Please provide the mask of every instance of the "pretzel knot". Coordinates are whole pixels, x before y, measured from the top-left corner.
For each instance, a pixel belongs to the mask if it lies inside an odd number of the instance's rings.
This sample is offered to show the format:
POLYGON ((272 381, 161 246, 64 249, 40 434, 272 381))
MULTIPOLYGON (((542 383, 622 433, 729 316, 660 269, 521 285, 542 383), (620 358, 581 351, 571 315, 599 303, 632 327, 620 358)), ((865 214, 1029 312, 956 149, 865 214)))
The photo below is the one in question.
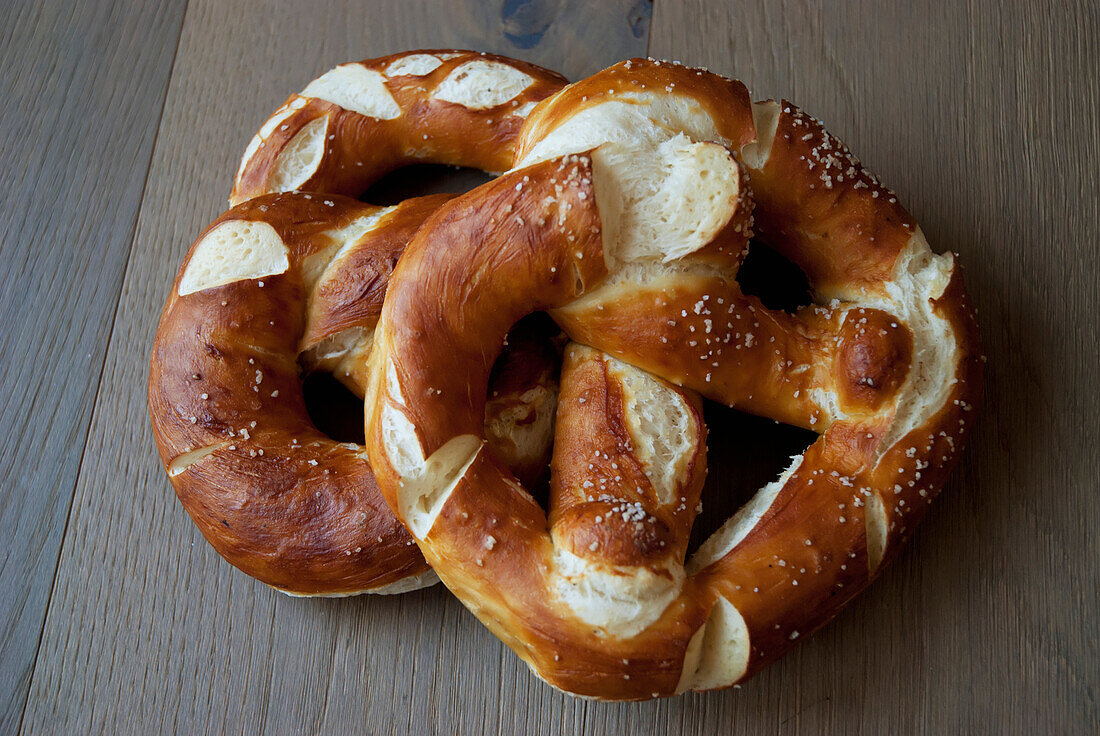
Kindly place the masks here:
MULTIPOLYGON (((164 308, 150 362, 149 405, 160 456, 183 505, 217 551, 239 569, 286 592, 305 596, 403 592, 437 581, 408 534, 380 497, 362 446, 329 438, 312 424, 303 395, 301 373, 327 370, 361 398, 366 377, 363 371, 390 274, 403 249, 423 220, 450 197, 441 194, 382 208, 352 199, 389 170, 410 162, 437 162, 499 171, 512 166, 520 124, 536 103, 564 85, 559 75, 522 62, 466 51, 425 51, 338 66, 289 99, 263 126, 244 155, 231 201, 237 205, 208 226, 189 251, 164 308)), ((546 469, 557 389, 557 353, 549 339, 530 326, 518 329, 494 380, 494 399, 484 406, 482 427, 497 458, 530 483, 546 469)))
POLYGON ((977 329, 953 255, 935 255, 907 211, 820 123, 786 102, 751 102, 744 86, 706 71, 634 59, 570 86, 536 107, 520 134, 515 170, 445 205, 428 219, 394 271, 369 362, 366 445, 383 493, 445 584, 543 679, 568 693, 604 699, 637 699, 731 686, 761 669, 825 622, 867 585, 921 519, 960 454, 981 389, 981 361, 977 329), (482 425, 486 381, 505 334, 514 321, 537 309, 548 311, 571 338, 562 372, 548 515, 486 448, 482 425), (817 440, 686 560, 687 541, 707 468, 700 396, 821 433, 817 440), (771 310, 738 288, 737 269, 754 235, 803 268, 817 302, 792 313, 771 310))

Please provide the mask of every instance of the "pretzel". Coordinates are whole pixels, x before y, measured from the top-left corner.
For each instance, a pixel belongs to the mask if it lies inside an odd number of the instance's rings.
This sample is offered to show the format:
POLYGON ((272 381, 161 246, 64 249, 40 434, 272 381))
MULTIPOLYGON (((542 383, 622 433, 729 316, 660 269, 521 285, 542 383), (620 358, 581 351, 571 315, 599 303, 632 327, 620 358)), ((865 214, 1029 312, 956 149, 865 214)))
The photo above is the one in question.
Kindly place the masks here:
POLYGON ((451 164, 498 173, 512 167, 515 136, 537 102, 560 89, 566 81, 558 74, 524 62, 490 54, 458 50, 427 50, 402 53, 338 66, 314 80, 299 94, 291 96, 263 125, 245 149, 229 203, 236 204, 265 193, 299 190, 359 197, 380 176, 403 165, 415 163, 451 164))
POLYGON ((976 326, 954 256, 934 254, 910 214, 820 123, 786 102, 751 103, 746 87, 708 72, 655 61, 630 60, 568 87, 538 107, 520 134, 516 170, 442 206, 417 233, 393 275, 370 359, 366 400, 367 449, 382 492, 445 584, 544 680, 573 695, 610 700, 641 699, 731 686, 754 674, 832 618, 895 554, 942 487, 962 448, 981 389, 981 357, 976 326), (535 310, 548 310, 575 342, 568 348, 556 425, 549 516, 486 449, 481 427, 487 376, 510 324, 535 310), (686 542, 705 472, 705 435, 697 395, 821 433, 817 440, 685 561, 686 542), (739 290, 735 276, 755 227, 760 238, 802 267, 815 291, 816 303, 792 313, 772 311, 739 290))
MULTIPOLYGON (((149 386, 149 408, 162 461, 180 499, 205 537, 226 560, 248 574, 283 591, 299 595, 348 595, 362 592, 397 593, 434 583, 437 579, 380 496, 361 445, 331 440, 311 424, 302 391, 300 371, 329 371, 361 398, 364 380, 351 357, 368 354, 390 271, 417 227, 450 195, 434 195, 383 208, 334 195, 283 194, 261 196, 229 210, 210 225, 191 248, 165 307, 153 349, 149 386)), ((486 409, 485 424, 499 458, 532 483, 546 465, 556 396, 555 356, 547 353, 549 342, 520 328, 496 384, 499 395, 486 409)))
MULTIPOLYGON (((244 153, 230 200, 236 207, 218 218, 192 247, 163 313, 151 362, 149 401, 160 456, 183 504, 213 547, 234 566, 282 591, 299 595, 348 595, 362 592, 397 593, 432 584, 438 580, 380 498, 361 447, 332 441, 312 426, 302 394, 298 371, 328 371, 361 398, 364 384, 353 359, 368 354, 388 275, 405 244, 426 215, 446 199, 426 198, 385 210, 349 201, 388 171, 411 162, 437 162, 500 171, 512 166, 516 133, 535 104, 565 84, 560 75, 520 61, 476 52, 428 49, 337 66, 294 95, 263 124, 244 153), (312 194, 277 197, 265 196, 300 188, 312 194)), ((494 383, 494 398, 485 411, 485 430, 499 459, 532 482, 545 471, 556 396, 556 356, 550 342, 530 329, 518 329, 494 383)))

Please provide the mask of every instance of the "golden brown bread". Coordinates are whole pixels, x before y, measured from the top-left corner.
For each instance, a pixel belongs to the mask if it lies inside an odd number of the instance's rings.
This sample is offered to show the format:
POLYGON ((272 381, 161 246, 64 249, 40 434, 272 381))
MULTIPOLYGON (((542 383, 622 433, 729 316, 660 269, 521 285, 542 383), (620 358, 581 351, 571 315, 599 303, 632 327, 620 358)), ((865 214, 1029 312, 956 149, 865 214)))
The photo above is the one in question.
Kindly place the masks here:
POLYGON ((633 59, 561 91, 534 111, 520 137, 517 169, 439 208, 418 232, 394 272, 369 361, 366 445, 383 494, 447 586, 544 680, 570 693, 602 699, 639 699, 729 686, 750 676, 827 621, 869 583, 919 522, 959 456, 981 388, 980 344, 960 273, 951 255, 934 255, 908 213, 819 123, 786 103, 751 103, 743 86, 704 71, 633 59), (548 310, 578 345, 568 347, 548 516, 485 447, 482 414, 489 371, 509 326, 534 310, 548 310), (735 407, 813 429, 820 438, 685 562, 686 541, 705 466, 705 437, 694 392, 735 407), (736 273, 753 230, 807 272, 818 302, 791 315, 770 310, 738 289, 736 273))
MULTIPOLYGON (((415 229, 450 195, 433 195, 384 209, 334 195, 283 194, 262 196, 231 209, 208 227, 189 252, 164 310, 153 349, 149 385, 150 414, 162 460, 181 501, 205 537, 225 559, 252 576, 283 591, 303 595, 344 595, 362 592, 401 592, 435 581, 411 539, 381 499, 362 447, 329 439, 312 425, 302 393, 301 371, 329 370, 360 396, 364 380, 350 356, 368 354, 390 272, 415 229), (276 256, 274 268, 233 272, 266 246, 276 256), (208 268, 211 245, 216 246, 218 274, 208 268)), ((522 329, 512 337, 517 347, 503 364, 497 381, 498 401, 486 409, 485 422, 502 461, 530 483, 540 476, 547 460, 556 392, 556 357, 545 338, 522 329)))
MULTIPOLYGON (((189 252, 164 310, 150 365, 149 402, 158 448, 181 501, 211 544, 233 565, 283 591, 303 595, 344 595, 362 592, 400 592, 436 581, 407 534, 381 501, 361 447, 332 441, 313 426, 305 407, 299 373, 327 370, 361 398, 365 379, 361 371, 392 268, 417 226, 447 197, 428 197, 382 209, 350 200, 391 169, 412 162, 446 163, 499 171, 512 166, 515 137, 533 105, 565 84, 561 76, 524 62, 468 51, 430 49, 337 66, 292 97, 267 120, 245 151, 230 201, 237 205, 207 228, 189 252), (309 193, 272 196, 295 188, 309 193)), ((545 473, 557 393, 557 354, 549 338, 525 327, 512 335, 513 344, 494 380, 494 397, 485 410, 484 427, 496 456, 530 483, 545 473)))
POLYGON ((566 81, 560 75, 525 62, 489 54, 459 50, 422 50, 340 65, 310 83, 300 94, 293 95, 268 119, 249 145, 240 164, 230 201, 231 205, 265 193, 298 190, 358 196, 384 173, 411 163, 438 163, 477 168, 493 173, 512 167, 515 137, 534 104, 561 88, 566 81))

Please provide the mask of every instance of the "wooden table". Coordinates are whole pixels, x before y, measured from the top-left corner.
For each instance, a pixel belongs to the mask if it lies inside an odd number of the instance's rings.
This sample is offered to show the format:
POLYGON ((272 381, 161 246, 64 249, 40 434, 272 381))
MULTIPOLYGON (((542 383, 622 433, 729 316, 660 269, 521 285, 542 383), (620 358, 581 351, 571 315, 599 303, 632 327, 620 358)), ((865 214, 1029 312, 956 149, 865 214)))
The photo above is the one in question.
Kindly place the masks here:
POLYGON ((1092 2, 851 2, 578 0, 397 0, 364 4, 207 0, 109 3, 5 2, 0 40, 0 162, 10 184, 0 189, 1 475, 0 733, 808 733, 1097 733, 1100 726, 1100 653, 1097 646, 1100 406, 1097 323, 1100 168, 1100 13, 1092 2), (336 62, 432 45, 470 47, 511 54, 581 77, 621 58, 648 53, 744 78, 757 96, 785 96, 822 118, 900 195, 936 247, 961 253, 989 352, 987 401, 961 467, 910 547, 877 584, 824 630, 741 689, 639 704, 604 705, 571 699, 545 687, 441 588, 396 597, 304 602, 282 596, 231 569, 206 545, 175 499, 155 456, 145 405, 146 361, 159 308, 180 258, 200 227, 222 210, 235 164, 253 129, 290 93, 336 62))

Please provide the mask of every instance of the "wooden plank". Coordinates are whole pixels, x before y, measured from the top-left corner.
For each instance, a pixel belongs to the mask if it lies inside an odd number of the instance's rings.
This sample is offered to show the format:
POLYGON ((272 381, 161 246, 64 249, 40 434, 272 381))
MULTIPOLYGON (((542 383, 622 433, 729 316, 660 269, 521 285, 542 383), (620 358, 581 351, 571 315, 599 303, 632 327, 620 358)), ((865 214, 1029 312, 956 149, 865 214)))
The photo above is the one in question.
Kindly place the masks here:
POLYGON ((538 683, 456 603, 438 589, 392 599, 304 602, 278 597, 220 564, 177 508, 153 458, 143 407, 144 354, 167 279, 195 229, 218 210, 229 171, 250 130, 287 91, 333 61, 416 45, 460 43, 509 52, 507 47, 458 39, 479 16, 414 6, 402 15, 374 14, 369 28, 336 8, 291 17, 289 9, 193 7, 161 137, 109 357, 27 714, 26 731, 519 732, 1089 733, 1097 722, 1097 651, 1086 609, 1096 600, 1097 503, 1088 497, 1096 476, 1096 373, 1097 181, 1097 44, 1084 32, 1097 26, 1096 10, 1070 7, 1048 12, 1023 4, 885 10, 878 4, 851 5, 830 16, 796 3, 699 3, 658 5, 653 51, 745 78, 762 95, 786 95, 820 116, 900 192, 934 243, 960 251, 978 304, 990 357, 989 398, 965 465, 907 553, 841 619, 741 690, 638 705, 604 706, 566 699, 538 683), (238 69, 260 70, 245 80, 233 80, 238 69), (422 25, 444 17, 451 29, 422 25))
MULTIPOLYGON (((819 117, 892 186, 918 219, 934 247, 958 251, 978 306, 989 360, 987 400, 964 463, 909 549, 875 586, 834 623, 740 692, 677 701, 645 712, 651 732, 812 733, 1096 733, 1100 728, 1100 674, 1093 612, 1098 596, 1098 469, 1097 314, 1100 130, 1100 48, 1095 37, 1100 15, 1093 3, 833 3, 753 2, 720 4, 695 0, 657 4, 650 51, 744 79, 759 97, 785 96, 819 117)), ((609 731, 626 732, 647 722, 634 714, 625 721, 606 720, 609 731)))
POLYGON ((15 733, 21 718, 85 441, 117 299, 119 294, 184 10, 183 3, 70 3, 54 1, 5 3, 0 41, 0 168, 7 180, 0 193, 0 320, 3 336, 0 347, 0 422, 5 440, 0 447, 0 534, 4 542, 0 576, 0 621, 4 621, 0 649, 0 733, 15 733))
POLYGON ((580 0, 558 3, 416 1, 396 0, 353 10, 350 3, 192 1, 187 13, 106 362, 23 725, 27 733, 299 733, 312 732, 427 733, 431 731, 542 731, 579 728, 590 705, 562 697, 533 679, 516 659, 441 589, 392 598, 306 601, 283 597, 230 569, 203 541, 177 503, 155 456, 145 406, 146 360, 159 310, 179 260, 199 228, 223 208, 235 165, 253 130, 285 97, 334 63, 419 46, 469 46, 529 58, 576 75, 645 51, 648 3, 622 0, 588 8, 580 0))

